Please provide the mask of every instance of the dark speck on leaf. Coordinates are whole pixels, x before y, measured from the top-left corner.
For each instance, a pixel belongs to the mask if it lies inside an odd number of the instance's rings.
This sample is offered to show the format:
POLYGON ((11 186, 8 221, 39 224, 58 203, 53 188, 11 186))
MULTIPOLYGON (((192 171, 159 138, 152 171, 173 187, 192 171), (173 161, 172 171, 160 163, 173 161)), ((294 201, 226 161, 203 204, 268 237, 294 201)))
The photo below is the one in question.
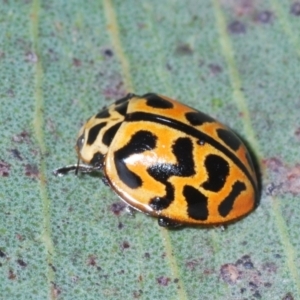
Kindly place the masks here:
POLYGON ((291 14, 296 16, 300 16, 300 2, 298 1, 294 2, 291 6, 290 11, 291 14))
POLYGON ((54 265, 50 263, 49 265, 54 272, 56 272, 56 269, 54 265))
POLYGON ((170 278, 162 276, 158 278, 157 279, 157 283, 162 286, 167 286, 169 284, 170 280, 170 278))
POLYGON ((108 57, 112 57, 114 54, 112 50, 107 48, 108 49, 104 49, 103 52, 104 56, 108 57))
POLYGON ((208 66, 210 70, 213 75, 217 75, 218 73, 222 72, 222 67, 216 64, 209 64, 208 66))
POLYGON ((6 257, 6 255, 1 249, 0 251, 0 257, 3 257, 1 258, 6 257))
POLYGON ((261 297, 261 293, 260 295, 259 291, 255 291, 254 295, 253 293, 253 297, 254 297, 258 299, 262 298, 261 297))
POLYGON ((6 92, 9 97, 14 97, 15 95, 14 91, 12 89, 8 89, 7 92, 6 92))
POLYGON ((266 24, 271 23, 274 17, 273 13, 270 11, 262 11, 260 12, 256 15, 255 20, 260 23, 266 24))
POLYGON ((39 177, 39 171, 37 166, 35 165, 27 164, 25 167, 25 175, 28 177, 36 179, 39 177))
POLYGON ((166 68, 168 71, 172 71, 173 68, 172 67, 170 63, 168 63, 166 64, 166 68))
POLYGON ((36 53, 34 52, 27 52, 25 56, 25 61, 32 63, 36 63, 38 61, 38 57, 36 53))
POLYGON ((17 262, 21 267, 26 267, 27 266, 27 262, 26 264, 22 259, 18 259, 17 262))
POLYGON ((117 202, 113 203, 110 207, 111 211, 116 215, 118 216, 126 207, 126 204, 122 202, 117 202))
POLYGON ((24 131, 20 132, 22 133, 16 135, 12 137, 12 141, 18 143, 22 143, 24 142, 29 143, 30 141, 30 134, 28 132, 24 131))
POLYGON ((13 271, 13 270, 10 269, 8 275, 8 279, 12 280, 16 279, 16 275, 13 271))
POLYGON ((276 264, 273 262, 266 262, 262 265, 262 269, 267 272, 270 273, 276 273, 278 268, 276 264))
POLYGON ((201 260, 197 259, 192 259, 186 262, 186 267, 189 269, 193 271, 194 270, 201 264, 201 260))
POLYGON ((137 290, 139 291, 134 291, 133 294, 134 299, 138 299, 142 296, 143 292, 142 290, 137 290))
POLYGON ((254 267, 254 265, 249 255, 245 255, 240 259, 238 259, 236 263, 237 265, 241 265, 246 269, 253 269, 254 267))
POLYGON ((61 293, 61 289, 53 282, 52 281, 51 294, 52 294, 54 299, 57 299, 61 293))
POLYGON ((235 284, 240 277, 240 273, 236 265, 229 263, 230 264, 225 264, 221 266, 220 273, 221 277, 224 281, 225 282, 232 285, 235 284))
POLYGON ((253 263, 250 261, 244 263, 244 267, 247 269, 253 269, 254 267, 253 263))
POLYGON ((122 251, 123 250, 130 248, 130 244, 126 241, 125 240, 122 244, 121 249, 122 247, 122 251))
POLYGON ((289 292, 281 299, 284 300, 294 300, 295 299, 291 293, 289 292))
POLYGON ((300 127, 295 130, 295 135, 297 140, 300 141, 300 127))
POLYGON ((230 33, 235 34, 242 34, 246 32, 246 28, 245 24, 239 21, 235 21, 231 22, 228 26, 228 29, 230 33))
POLYGON ((191 47, 189 46, 191 45, 185 44, 181 44, 177 46, 176 50, 176 54, 181 55, 192 55, 193 53, 193 51, 191 47))
POLYGON ((81 60, 77 59, 78 58, 73 58, 73 65, 76 67, 80 67, 81 65, 81 60))
POLYGON ((18 149, 11 149, 10 151, 13 157, 17 159, 22 161, 23 159, 18 149))
POLYGON ((264 287, 270 288, 271 286, 272 288, 272 284, 270 282, 266 282, 265 284, 264 282, 264 287))
POLYGON ((259 286, 255 283, 251 281, 250 283, 249 281, 249 284, 250 288, 255 289, 259 288, 257 287, 259 286))
POLYGON ((0 176, 3 177, 8 177, 10 174, 11 165, 3 161, 0 161, 0 176))
POLYGON ((87 262, 88 265, 91 266, 96 266, 97 264, 96 260, 96 256, 92 255, 89 255, 87 262))

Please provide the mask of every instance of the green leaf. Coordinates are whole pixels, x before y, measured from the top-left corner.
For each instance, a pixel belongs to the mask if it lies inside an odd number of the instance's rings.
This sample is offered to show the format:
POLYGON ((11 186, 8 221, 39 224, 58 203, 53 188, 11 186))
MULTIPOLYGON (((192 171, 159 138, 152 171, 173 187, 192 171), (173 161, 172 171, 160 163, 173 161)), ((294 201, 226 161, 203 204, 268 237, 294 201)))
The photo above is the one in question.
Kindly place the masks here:
POLYGON ((204 1, 137 1, 131 0, 75 1, 2 1, 0 8, 0 121, 1 125, 0 184, 0 292, 2 299, 252 299, 300 299, 300 246, 298 233, 300 225, 300 161, 300 99, 299 77, 300 71, 300 3, 296 1, 222 1, 218 0, 204 1), (262 187, 260 205, 251 215, 225 228, 186 228, 174 231, 158 227, 156 219, 137 212, 134 217, 124 212, 116 195, 95 176, 84 175, 59 178, 52 175, 54 169, 78 161, 74 149, 77 132, 86 119, 114 100, 123 96, 128 92, 143 93, 154 92, 170 96, 209 114, 230 126, 248 142, 260 163, 262 187))

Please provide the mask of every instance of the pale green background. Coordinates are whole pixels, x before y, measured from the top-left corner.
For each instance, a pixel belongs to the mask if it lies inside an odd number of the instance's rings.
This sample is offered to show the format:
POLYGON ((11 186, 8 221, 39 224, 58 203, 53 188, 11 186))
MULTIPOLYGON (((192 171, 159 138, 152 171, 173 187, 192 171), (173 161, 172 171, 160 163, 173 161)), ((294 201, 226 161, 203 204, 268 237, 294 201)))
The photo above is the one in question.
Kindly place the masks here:
POLYGON ((299 240, 300 186, 300 82, 300 6, 295 1, 229 0, 178 0, 58 1, 13 1, 7 0, 0 3, 0 121, 1 125, 0 184, 0 299, 145 299, 300 299, 300 244, 299 240), (101 183, 98 177, 86 176, 57 178, 52 175, 52 169, 77 162, 74 146, 78 129, 89 116, 129 91, 137 93, 156 92, 176 98, 205 112, 229 125, 248 141, 261 164, 263 189, 260 206, 254 213, 223 231, 219 228, 186 228, 177 232, 158 227, 156 220, 139 213, 134 217, 123 212, 117 217, 112 211, 112 205, 118 202, 116 195, 101 183))

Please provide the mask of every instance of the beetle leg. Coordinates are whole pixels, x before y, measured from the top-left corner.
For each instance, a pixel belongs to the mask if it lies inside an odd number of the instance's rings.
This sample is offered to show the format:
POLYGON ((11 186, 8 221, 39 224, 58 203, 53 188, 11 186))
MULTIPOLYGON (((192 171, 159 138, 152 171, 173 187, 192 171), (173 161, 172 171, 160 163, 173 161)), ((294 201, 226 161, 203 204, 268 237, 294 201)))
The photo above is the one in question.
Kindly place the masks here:
POLYGON ((130 216, 134 217, 135 215, 136 210, 132 207, 128 205, 126 205, 125 210, 130 216))
POLYGON ((61 168, 55 169, 53 172, 53 173, 55 176, 59 176, 60 177, 65 175, 69 173, 70 172, 75 171, 77 167, 77 163, 76 165, 71 165, 65 166, 61 168))
POLYGON ((101 170, 102 166, 97 167, 88 165, 78 164, 80 165, 74 164, 76 165, 70 165, 60 168, 54 170, 53 173, 55 176, 59 176, 60 177, 65 175, 71 172, 76 172, 76 170, 80 171, 82 173, 89 173, 95 171, 101 170))
POLYGON ((158 220, 158 225, 163 227, 170 228, 177 228, 181 226, 182 226, 182 224, 178 222, 174 221, 171 220, 171 219, 164 217, 159 217, 158 220))
POLYGON ((101 176, 101 179, 104 185, 109 186, 110 186, 109 182, 107 178, 108 177, 103 176, 102 178, 101 176))
POLYGON ((218 228, 220 228, 221 231, 224 232, 227 230, 228 226, 225 224, 221 225, 219 225, 218 228))

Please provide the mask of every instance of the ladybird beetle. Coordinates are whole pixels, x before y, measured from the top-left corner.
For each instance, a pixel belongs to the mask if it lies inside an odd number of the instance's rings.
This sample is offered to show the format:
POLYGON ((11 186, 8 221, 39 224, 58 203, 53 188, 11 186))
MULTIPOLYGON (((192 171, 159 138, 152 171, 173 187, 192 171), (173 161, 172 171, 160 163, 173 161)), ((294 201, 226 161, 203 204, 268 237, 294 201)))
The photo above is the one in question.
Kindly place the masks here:
POLYGON ((257 201, 257 179, 250 156, 244 144, 229 128, 205 114, 170 98, 151 93, 140 96, 130 94, 111 105, 89 119, 79 132, 76 147, 78 155, 78 164, 64 167, 53 172, 57 175, 63 175, 71 171, 80 172, 102 171, 104 180, 116 193, 120 198, 133 208, 156 217, 160 226, 170 227, 183 224, 198 225, 196 224, 209 225, 222 224, 237 220, 246 215, 256 207, 257 201))

